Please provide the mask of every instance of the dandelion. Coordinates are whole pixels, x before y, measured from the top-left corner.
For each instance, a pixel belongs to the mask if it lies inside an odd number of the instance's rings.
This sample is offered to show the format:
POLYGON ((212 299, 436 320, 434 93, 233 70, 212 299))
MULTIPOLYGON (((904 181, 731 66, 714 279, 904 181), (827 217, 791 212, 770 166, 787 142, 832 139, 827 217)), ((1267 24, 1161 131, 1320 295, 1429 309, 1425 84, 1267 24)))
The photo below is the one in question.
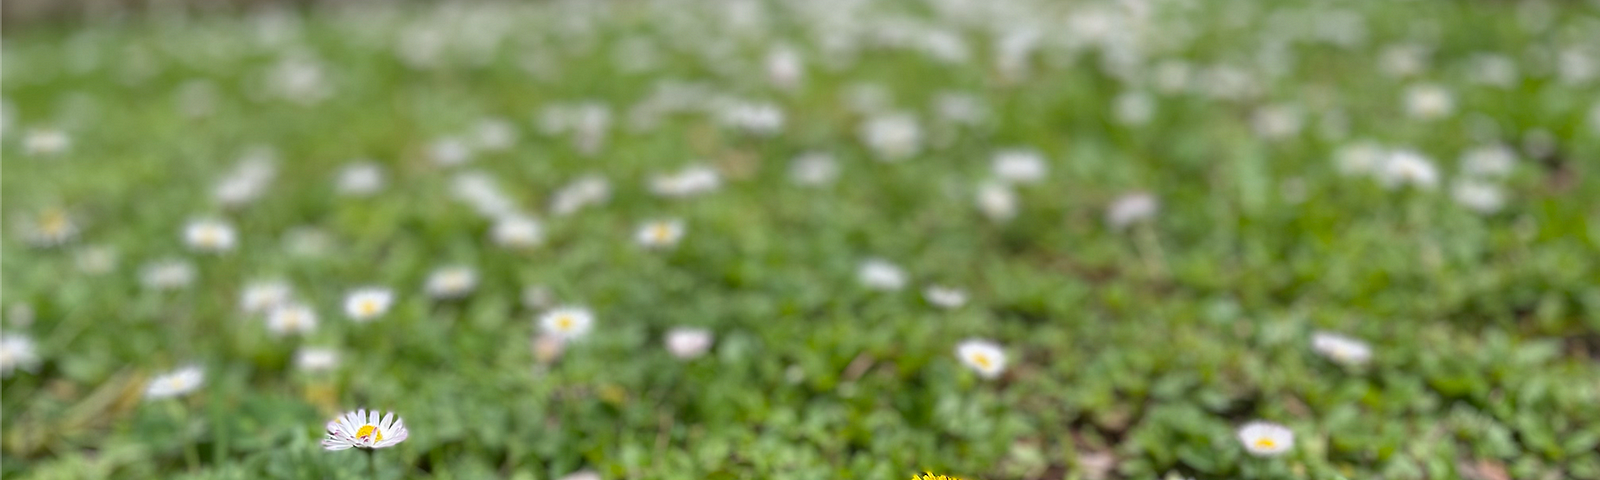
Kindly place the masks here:
POLYGON ((274 280, 272 281, 261 281, 252 283, 246 286, 240 296, 240 308, 247 313, 261 313, 289 302, 292 296, 292 289, 286 282, 274 280))
POLYGON ((173 290, 185 288, 192 284, 196 275, 195 269, 193 265, 183 260, 170 259, 157 261, 146 265, 140 272, 141 283, 147 288, 158 290, 173 290))
POLYGON ((1286 427, 1273 423, 1261 421, 1254 421, 1244 425, 1237 430, 1237 435, 1247 452, 1256 456, 1276 456, 1288 452, 1294 445, 1294 433, 1286 427))
POLYGON ((477 285, 477 275, 474 269, 463 266, 451 266, 436 269, 428 276, 425 286, 425 290, 428 295, 437 299, 454 299, 463 297, 471 293, 477 285))
POLYGON ((304 334, 314 330, 318 322, 317 314, 311 307, 301 304, 289 303, 272 308, 269 312, 267 318, 267 326, 269 331, 276 335, 304 334))
POLYGON ((685 233, 684 221, 675 219, 648 221, 640 227, 636 235, 636 241, 647 248, 660 249, 676 246, 685 233))
POLYGON ((1486 214, 1497 212, 1502 208, 1505 202, 1505 196, 1501 188, 1496 184, 1484 181, 1471 179, 1459 179, 1453 185, 1451 191, 1452 199, 1461 205, 1476 212, 1486 214))
POLYGON ((1007 221, 1015 217, 1018 209, 1019 198, 1010 186, 997 182, 987 182, 978 188, 975 200, 979 211, 986 217, 993 221, 1000 222, 1007 221))
POLYGON ((377 410, 360 410, 348 412, 329 422, 326 427, 327 437, 321 442, 324 449, 331 451, 345 450, 353 447, 371 449, 391 447, 407 439, 409 434, 402 420, 392 412, 385 413, 381 419, 377 410))
POLYGON ((384 187, 383 169, 377 164, 369 161, 358 161, 342 167, 337 176, 336 185, 337 192, 343 195, 360 197, 369 196, 376 193, 384 187))
POLYGON ((986 340, 973 339, 961 342, 957 347, 956 352, 957 357, 966 365, 984 378, 989 379, 998 377, 1004 370, 1006 366, 1006 355, 999 345, 986 340))
POLYGON ((344 307, 346 315, 356 322, 363 323, 373 320, 385 314, 392 306, 394 299, 392 291, 386 288, 376 287, 364 287, 352 291, 345 296, 344 307))
POLYGON ((1411 150, 1396 150, 1388 153, 1376 171, 1380 183, 1391 189, 1403 187, 1408 185, 1423 189, 1433 189, 1438 182, 1438 173, 1434 165, 1430 160, 1419 153, 1411 150))
POLYGON ((189 223, 184 230, 184 240, 192 250, 204 252, 224 252, 233 250, 237 242, 236 233, 232 226, 219 220, 197 220, 189 223))
POLYGON ((313 347, 303 347, 296 351, 294 362, 297 368, 303 371, 314 372, 331 370, 338 366, 340 358, 339 352, 333 348, 313 347))
POLYGON ((704 355, 709 349, 713 342, 713 335, 709 330, 698 328, 678 327, 668 331, 665 338, 665 344, 668 350, 674 357, 687 360, 697 358, 704 355))
POLYGON ((1035 151, 1020 150, 1006 150, 996 153, 992 160, 992 169, 996 178, 1006 182, 1019 184, 1026 183, 1037 183, 1043 179, 1046 174, 1046 164, 1042 155, 1035 151))
POLYGON ((40 360, 34 342, 26 336, 12 335, 0 335, 0 377, 9 377, 17 370, 33 371, 36 367, 40 360))
POLYGON ((80 272, 91 275, 99 275, 108 273, 115 269, 117 264, 117 257, 115 251, 109 247, 101 246, 87 246, 76 252, 73 261, 80 272))
POLYGON ((22 140, 24 153, 33 156, 51 156, 63 153, 71 148, 71 138, 63 131, 52 129, 37 129, 26 132, 22 140))
POLYGON ((898 290, 904 287, 907 280, 905 272, 897 266, 885 260, 873 258, 863 261, 859 267, 857 273, 858 280, 865 286, 874 290, 889 291, 898 290))
POLYGON ((542 331, 548 335, 552 335, 564 341, 576 340, 588 334, 592 328, 593 316, 588 309, 580 307, 559 307, 548 311, 540 317, 539 324, 542 331))
POLYGON ((157 376, 147 384, 144 395, 146 399, 155 400, 185 395, 197 389, 203 384, 204 378, 203 370, 197 366, 186 366, 170 372, 157 376))
POLYGON ((1442 86, 1431 84, 1423 84, 1411 87, 1405 92, 1404 104, 1408 115, 1414 118, 1425 120, 1431 120, 1446 117, 1454 111, 1454 99, 1450 91, 1442 86))
POLYGON ((43 211, 29 223, 23 225, 24 235, 28 242, 36 246, 45 247, 55 246, 71 241, 80 234, 81 228, 65 210, 54 208, 43 211))
POLYGON ((1147 221, 1153 218, 1158 212, 1160 207, 1159 201, 1154 195, 1147 192, 1132 192, 1116 198, 1107 209, 1104 220, 1114 229, 1123 229, 1133 224, 1147 221))
POLYGON ((862 142, 874 152, 879 160, 892 162, 903 160, 917 154, 921 150, 922 132, 915 117, 906 113, 892 113, 872 118, 862 124, 858 132, 862 142))
POLYGON ((533 218, 516 214, 500 216, 491 228, 490 237, 495 244, 509 248, 526 248, 535 246, 543 242, 543 228, 541 223, 533 218))
POLYGON ((833 182, 838 175, 838 166, 833 156, 825 153, 812 152, 799 155, 791 163, 789 169, 789 176, 795 184, 805 186, 822 186, 833 182))
POLYGON ((721 175, 714 169, 708 166, 700 165, 694 165, 678 172, 652 177, 650 184, 650 190, 657 195, 672 198, 681 198, 699 195, 713 191, 721 186, 721 175))
POLYGON ((926 301, 932 305, 947 309, 952 309, 959 308, 967 303, 968 299, 968 295, 964 290, 937 285, 933 285, 926 288, 923 293, 926 301))
POLYGON ((1320 355, 1339 363, 1351 365, 1359 365, 1367 363, 1370 359, 1372 354, 1370 346, 1364 342, 1348 336, 1330 332, 1315 332, 1312 336, 1312 349, 1320 355))

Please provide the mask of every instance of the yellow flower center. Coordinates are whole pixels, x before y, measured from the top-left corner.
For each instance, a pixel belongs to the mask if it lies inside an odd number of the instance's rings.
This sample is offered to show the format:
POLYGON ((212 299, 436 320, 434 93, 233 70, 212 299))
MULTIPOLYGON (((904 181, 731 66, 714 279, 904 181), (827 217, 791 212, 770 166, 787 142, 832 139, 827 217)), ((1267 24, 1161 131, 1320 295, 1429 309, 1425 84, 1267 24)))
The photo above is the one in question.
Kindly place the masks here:
POLYGON ((1253 444, 1257 449, 1266 450, 1274 449, 1277 445, 1276 441, 1270 438, 1263 437, 1254 441, 1253 444))
POLYGON ((992 367, 992 362, 988 356, 983 354, 974 354, 972 357, 973 363, 974 363, 981 368, 987 369, 992 367))
POLYGON ((361 440, 370 440, 374 442, 379 442, 383 440, 383 436, 376 426, 368 424, 361 427, 358 431, 356 437, 361 440))
POLYGON ((556 324, 559 330, 568 330, 572 329, 575 323, 573 319, 569 316, 563 315, 556 318, 556 324))
POLYGON ((59 212, 49 212, 41 220, 41 230, 47 234, 55 235, 64 232, 68 226, 68 222, 65 216, 59 212))
POLYGON ((654 241, 659 242, 666 242, 669 238, 671 233, 669 226, 662 224, 656 224, 651 229, 651 236, 654 241))
POLYGON ((372 315, 376 313, 378 309, 377 303, 371 299, 363 299, 358 306, 358 310, 364 315, 372 315))

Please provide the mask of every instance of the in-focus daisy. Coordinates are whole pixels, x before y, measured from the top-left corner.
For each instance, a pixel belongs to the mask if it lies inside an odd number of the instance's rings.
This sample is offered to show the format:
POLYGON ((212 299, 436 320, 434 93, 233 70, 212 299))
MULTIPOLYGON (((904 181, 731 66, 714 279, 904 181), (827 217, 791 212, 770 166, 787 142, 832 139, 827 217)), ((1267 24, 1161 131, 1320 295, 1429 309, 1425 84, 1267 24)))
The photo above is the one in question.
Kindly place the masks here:
POLYGON ((819 186, 831 183, 838 175, 838 166, 833 156, 825 153, 811 152, 796 157, 790 164, 789 175, 794 183, 804 186, 819 186))
POLYGON ((920 151, 922 142, 922 132, 914 116, 904 113, 894 113, 871 118, 861 125, 858 133, 863 143, 874 152, 879 160, 888 161, 899 161, 914 156, 920 151))
POLYGON ((35 129, 27 132, 22 140, 24 152, 29 155, 41 156, 61 154, 71 148, 71 138, 63 131, 51 129, 35 129))
POLYGON ((1156 215, 1160 207, 1158 199, 1152 194, 1145 192, 1133 192, 1119 197, 1111 203, 1106 212, 1106 222, 1114 229, 1123 229, 1135 223, 1147 221, 1156 215))
POLYGON ((592 329, 593 315, 588 309, 580 307, 560 307, 549 310, 539 318, 539 325, 542 331, 549 335, 553 335, 565 341, 575 340, 584 336, 592 329))
POLYGON ((157 290, 173 290, 185 288, 192 284, 196 275, 195 267, 186 261, 179 259, 170 259, 157 261, 146 265, 141 271, 141 282, 145 287, 157 290))
POLYGON ((1276 456, 1288 452, 1294 445, 1294 433, 1286 427, 1273 423, 1261 421, 1255 421, 1243 425, 1237 432, 1237 436, 1248 453, 1258 456, 1276 456))
POLYGON ((961 342, 957 347, 956 354, 963 363, 976 372, 982 377, 991 379, 999 376, 1004 370, 1006 366, 1006 355, 999 345, 986 340, 974 339, 961 342))
POLYGON ((39 362, 39 358, 33 341, 27 336, 9 335, 0 335, 0 376, 7 377, 11 376, 15 370, 33 371, 39 362))
POLYGON ((1348 336, 1330 332, 1314 332, 1312 336, 1312 349, 1318 354, 1341 364, 1354 365, 1359 365, 1367 363, 1373 355, 1370 346, 1364 342, 1348 336))
POLYGON ((365 287, 354 290, 347 294, 344 303, 344 310, 351 319, 363 323, 377 318, 385 314, 393 304, 394 298, 392 291, 386 288, 376 287, 365 287))
POLYGON ((708 351, 714 340, 713 335, 709 330, 701 328, 678 327, 668 331, 665 338, 665 344, 669 352, 675 357, 681 359, 691 359, 701 357, 708 351))
POLYGON ((237 242, 236 233, 232 226, 219 220, 197 220, 189 223, 184 229, 184 241, 194 250, 205 252, 223 252, 233 250, 237 242))
POLYGON ((278 280, 254 282, 246 286, 240 295, 240 301, 241 309, 247 313, 261 313, 289 302, 292 297, 292 289, 288 283, 278 280))
POLYGON ((352 196, 368 196, 376 193, 384 187, 383 168, 375 162, 367 161, 357 161, 342 168, 337 175, 336 189, 340 194, 352 196))
POLYGON ((1474 211, 1485 214, 1497 212, 1504 206, 1505 196, 1500 186, 1487 181, 1468 179, 1461 179, 1453 183, 1451 190, 1451 196, 1457 203, 1474 211))
POLYGON ((30 222, 22 225, 27 241, 37 246, 46 247, 58 245, 70 241, 79 235, 81 228, 65 210, 54 208, 43 211, 30 222))
POLYGON ((318 322, 317 314, 311 307, 301 304, 289 303, 272 308, 269 312, 267 318, 267 326, 270 332, 277 335, 304 334, 314 330, 318 322))
POLYGON ((537 219, 522 215, 513 214, 498 217, 490 230, 490 237, 495 244, 509 248, 526 248, 535 246, 543 242, 543 226, 537 219))
POLYGON ((296 352, 294 361, 297 369, 313 372, 330 370, 338 366, 340 358, 338 351, 332 348, 312 347, 302 347, 296 352))
POLYGON ((1003 222, 1014 218, 1017 213, 1019 201, 1017 194, 1009 185, 998 182, 986 182, 977 189, 975 201, 980 212, 992 221, 1003 222))
POLYGON ((924 290, 924 299, 930 304, 947 309, 954 309, 965 305, 968 300, 967 294, 964 290, 937 285, 931 285, 924 290))
POLYGON ((1409 186, 1430 190, 1436 186, 1439 180, 1439 175, 1431 160, 1417 152, 1410 150, 1392 150, 1385 156, 1376 173, 1380 183, 1391 189, 1409 186))
POLYGON ((477 284, 477 275, 474 269, 463 266, 451 266, 437 269, 430 274, 426 281, 425 290, 428 295, 437 299, 452 299, 464 297, 472 292, 477 284))
POLYGON ((665 219, 646 222, 640 227, 636 234, 636 241, 647 248, 657 249, 673 247, 680 241, 685 232, 684 221, 677 219, 665 219))
POLYGON ((407 439, 409 434, 402 420, 391 411, 380 417, 378 411, 361 409, 356 411, 348 412, 329 422, 326 427, 327 437, 321 442, 324 449, 332 451, 343 450, 355 447, 371 449, 391 447, 407 439))
POLYGON ((898 290, 904 287, 907 281, 905 272, 899 267, 885 260, 873 258, 863 261, 858 268, 857 275, 859 281, 865 286, 871 289, 887 291, 898 290))
POLYGON ((153 400, 168 398, 184 395, 198 389, 203 383, 204 379, 203 370, 197 366, 187 366, 155 377, 147 385, 145 391, 145 398, 153 400))
POLYGON ((1006 182, 1015 183, 1037 183, 1045 178, 1047 167, 1044 157, 1036 151, 1019 149, 998 151, 992 159, 992 169, 996 178, 1006 182))
POLYGON ((1449 90, 1442 86, 1433 84, 1424 84, 1411 87, 1406 92, 1404 102, 1407 113, 1414 118, 1429 120, 1446 117, 1454 111, 1454 98, 1449 90))

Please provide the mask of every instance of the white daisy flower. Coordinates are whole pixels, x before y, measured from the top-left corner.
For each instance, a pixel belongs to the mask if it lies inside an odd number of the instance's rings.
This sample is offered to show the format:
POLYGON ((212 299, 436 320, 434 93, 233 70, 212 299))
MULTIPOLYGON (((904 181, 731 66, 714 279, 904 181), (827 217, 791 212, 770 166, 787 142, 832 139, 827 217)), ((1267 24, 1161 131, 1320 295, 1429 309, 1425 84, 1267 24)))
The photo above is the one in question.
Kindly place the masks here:
POLYGON ((1160 207, 1159 201, 1154 195, 1147 192, 1134 192, 1118 197, 1106 210, 1106 222, 1114 229, 1123 229, 1133 224, 1150 220, 1158 213, 1160 207))
POLYGON ((1394 150, 1385 156, 1376 173, 1381 184, 1388 188, 1394 189, 1410 185, 1423 189, 1433 189, 1439 181, 1439 175, 1434 165, 1430 160, 1419 153, 1411 150, 1394 150))
POLYGON ((87 246, 75 253, 74 261, 79 271, 91 275, 98 275, 108 273, 115 269, 117 265, 117 256, 115 250, 104 246, 87 246))
POLYGON ((904 287, 907 281, 905 272, 899 267, 885 260, 874 258, 863 261, 858 268, 857 275, 859 281, 865 286, 873 290, 889 291, 898 290, 904 287))
POLYGON ((980 212, 992 221, 1001 222, 1007 221, 1015 217, 1018 209, 1019 199, 1017 195, 1009 185, 997 182, 987 182, 979 187, 976 193, 975 202, 980 212))
POLYGON ((694 165, 677 172, 653 177, 650 182, 650 190, 657 195, 666 197, 677 198, 689 197, 706 193, 716 190, 721 186, 721 176, 714 168, 703 165, 694 165))
POLYGON ((580 307, 559 307, 548 311, 539 318, 540 329, 547 334, 555 336, 565 341, 575 340, 587 335, 592 328, 593 316, 588 309, 580 307))
POLYGON ((1147 93, 1139 91, 1129 91, 1118 95, 1113 101, 1113 118, 1120 124, 1126 126, 1140 126, 1148 124, 1154 117, 1156 105, 1154 99, 1147 93))
POLYGON ((315 311, 309 306, 301 304, 289 303, 272 308, 269 312, 267 318, 267 326, 270 332, 277 335, 305 334, 315 329, 318 322, 318 317, 315 311))
POLYGON ((922 132, 915 117, 906 113, 892 113, 871 118, 861 125, 858 133, 862 142, 876 154, 878 159, 884 161, 899 161, 914 156, 921 150, 922 132))
POLYGON ((755 103, 739 101, 734 101, 723 105, 717 112, 719 120, 722 125, 755 135, 770 136, 781 132, 785 123, 784 112, 775 105, 767 103, 755 103))
POLYGON ((9 377, 17 370, 33 371, 40 360, 34 342, 28 337, 17 335, 0 335, 0 377, 9 377))
POLYGON ((964 126, 974 126, 982 124, 988 120, 989 114, 986 106, 981 98, 973 94, 962 92, 940 92, 934 99, 934 110, 938 112, 939 118, 943 121, 953 125, 964 126))
POLYGON ((556 192, 551 201, 551 211, 554 215, 563 216, 571 214, 582 208, 592 205, 602 204, 609 200, 611 193, 610 183, 603 177, 589 174, 574 181, 556 192))
POLYGON ((668 331, 665 338, 665 344, 668 350, 674 357, 687 360, 703 356, 710 348, 714 340, 712 332, 706 329, 698 328, 678 327, 668 331))
POLYGON ((678 219, 666 219, 647 222, 640 227, 636 234, 636 241, 647 248, 658 249, 673 247, 677 245, 685 233, 685 226, 683 221, 678 219))
POLYGON ((1406 91, 1404 101, 1407 114, 1414 118, 1425 120, 1439 119, 1450 115, 1454 110, 1454 98, 1450 91, 1443 86, 1432 84, 1422 84, 1413 86, 1406 91))
POLYGON ((426 280, 425 290, 428 295, 437 299, 454 299, 463 297, 471 293, 475 288, 478 282, 476 271, 471 268, 463 266, 453 266, 435 269, 426 280))
POLYGON ((373 320, 385 314, 392 307, 395 297, 390 289, 378 287, 364 287, 352 291, 346 295, 344 303, 344 310, 351 319, 361 323, 373 320))
POLYGON ((774 49, 767 54, 765 62, 767 78, 776 87, 787 90, 797 88, 803 79, 804 69, 800 55, 794 49, 786 47, 780 47, 774 49))
POLYGON ((451 181, 451 192, 455 197, 471 206, 481 215, 492 218, 516 214, 517 209, 515 200, 503 192, 496 183, 493 177, 486 173, 479 171, 465 171, 455 176, 451 181))
POLYGON ((1370 346, 1366 343, 1354 338, 1331 332, 1314 332, 1312 336, 1312 349, 1320 355, 1339 363, 1351 365, 1359 365, 1367 363, 1373 355, 1370 346))
POLYGON ((378 411, 361 409, 356 411, 348 412, 329 422, 326 427, 327 436, 321 443, 326 450, 334 451, 352 448, 364 448, 371 449, 391 447, 407 439, 409 433, 402 420, 391 411, 380 417, 378 411))
POLYGON ((26 132, 22 140, 24 152, 28 155, 39 156, 48 156, 60 154, 70 149, 71 145, 71 139, 65 132, 53 129, 37 129, 26 132))
POLYGON ((1339 172, 1346 175, 1363 175, 1377 172, 1383 164, 1389 152, 1378 144, 1368 141, 1359 141, 1342 146, 1334 152, 1334 161, 1339 172))
POLYGON ((224 252, 233 250, 237 243, 237 236, 233 227, 227 223, 217 220, 197 220, 189 223, 184 230, 184 239, 191 249, 204 252, 224 252))
POLYGON ((986 340, 973 339, 961 342, 957 347, 956 352, 957 357, 966 365, 984 378, 989 379, 998 377, 1005 369, 1007 360, 1004 352, 999 345, 986 340))
POLYGON ((1237 432, 1237 436, 1248 453, 1257 456, 1276 456, 1288 452, 1294 446, 1294 433, 1288 428, 1278 424, 1261 421, 1255 421, 1243 425, 1237 432))
POLYGON ((1477 212, 1487 214, 1499 211, 1505 204, 1505 194, 1499 185, 1487 181, 1468 179, 1460 179, 1453 183, 1451 190, 1452 199, 1462 206, 1477 212))
POLYGON ((937 285, 931 285, 924 289, 924 299, 930 304, 947 309, 954 309, 965 305, 968 300, 968 296, 965 290, 937 285))
POLYGON ((448 167, 465 164, 472 159, 473 152, 470 146, 457 138, 440 138, 428 146, 428 156, 436 165, 448 167))
POLYGON ((81 228, 65 210, 52 208, 43 211, 29 222, 22 225, 26 240, 31 244, 42 247, 49 247, 68 242, 76 238, 81 232, 81 228))
POLYGON ((1009 183, 1037 183, 1045 178, 1047 167, 1044 157, 1034 150, 1017 150, 1004 150, 996 153, 992 160, 992 169, 996 178, 1009 183))
POLYGON ((282 281, 275 280, 255 282, 247 285, 241 293, 240 298, 241 309, 247 313, 261 313, 289 302, 292 297, 292 290, 289 284, 282 281))
POLYGON ((799 155, 790 163, 789 175, 794 183, 804 186, 819 186, 832 183, 838 175, 838 166, 833 156, 825 153, 811 152, 799 155))
POLYGON ((339 353, 336 349, 316 347, 301 347, 296 353, 294 362, 297 368, 303 371, 314 372, 331 370, 338 366, 340 359, 339 353))
POLYGON ((219 180, 212 190, 213 197, 223 206, 236 207, 248 204, 263 196, 272 180, 276 177, 277 171, 276 163, 277 157, 275 150, 267 146, 255 146, 246 151, 235 167, 219 180))
POLYGON ((187 366, 155 377, 147 384, 144 395, 146 399, 154 400, 174 397, 187 394, 197 389, 203 384, 204 378, 203 370, 197 366, 187 366))
POLYGON ((1512 149, 1502 145, 1493 145, 1475 148, 1464 152, 1459 160, 1462 173, 1468 175, 1480 177, 1503 177, 1511 173, 1517 160, 1517 153, 1512 149))
POLYGON ((1268 139, 1280 139, 1294 136, 1300 132, 1304 124, 1302 111, 1298 107, 1291 105, 1269 105, 1257 109, 1252 116, 1252 127, 1257 136, 1268 139))
POLYGON ((513 214, 500 216, 491 227, 490 236, 493 242, 500 246, 510 248, 526 248, 535 246, 543 242, 543 228, 541 223, 536 219, 522 215, 513 214))
POLYGON ((494 152, 507 150, 517 143, 517 130, 511 122, 496 117, 479 121, 474 127, 473 132, 474 146, 481 150, 494 152))
POLYGON ((284 248, 287 253, 299 257, 318 257, 328 253, 331 249, 333 240, 330 234, 318 228, 309 226, 292 227, 283 237, 284 248))
POLYGON ((383 188, 384 184, 383 168, 378 164, 370 161, 357 161, 343 167, 338 173, 336 183, 336 190, 341 194, 351 196, 368 196, 376 193, 383 188))
POLYGON ((174 290, 188 287, 192 284, 196 276, 196 272, 194 266, 186 261, 178 259, 171 259, 152 262, 141 269, 141 282, 147 288, 158 290, 174 290))

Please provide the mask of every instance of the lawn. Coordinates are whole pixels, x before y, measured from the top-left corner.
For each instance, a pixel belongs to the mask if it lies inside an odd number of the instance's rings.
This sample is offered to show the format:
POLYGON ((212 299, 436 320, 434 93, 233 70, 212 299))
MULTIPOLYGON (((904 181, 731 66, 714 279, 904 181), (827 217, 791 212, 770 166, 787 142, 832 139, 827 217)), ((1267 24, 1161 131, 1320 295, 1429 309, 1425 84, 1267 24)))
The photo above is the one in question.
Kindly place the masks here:
POLYGON ((3 48, 3 196, 0 474, 8 478, 818 479, 905 479, 924 472, 971 479, 1600 479, 1600 103, 1600 11, 1593 2, 1408 1, 621 1, 366 3, 208 13, 163 9, 8 27, 3 48), (344 413, 361 408, 392 411, 404 424, 344 413))

